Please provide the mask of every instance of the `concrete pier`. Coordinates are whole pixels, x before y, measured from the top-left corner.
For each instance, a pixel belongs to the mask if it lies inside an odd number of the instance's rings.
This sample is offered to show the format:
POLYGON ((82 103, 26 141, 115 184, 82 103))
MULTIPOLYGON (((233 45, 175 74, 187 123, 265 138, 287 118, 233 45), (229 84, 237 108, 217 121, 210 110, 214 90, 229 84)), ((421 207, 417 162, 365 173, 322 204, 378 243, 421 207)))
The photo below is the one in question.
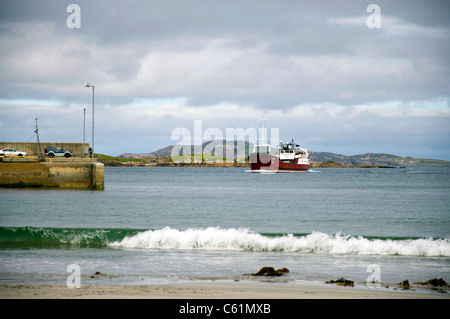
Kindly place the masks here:
POLYGON ((61 188, 83 189, 104 190, 104 165, 101 163, 93 162, 88 153, 89 147, 89 143, 61 143, 47 142, 35 143, 29 142, 25 143, 17 142, 0 142, 0 149, 7 148, 14 148, 17 150, 27 152, 29 156, 0 156, 0 187, 38 187, 61 188), (60 157, 50 158, 46 157, 44 151, 49 146, 58 146, 73 153, 73 156, 69 158, 60 157))
POLYGON ((0 142, 0 149, 9 148, 14 148, 17 150, 27 152, 29 156, 44 155, 46 148, 50 146, 58 146, 64 149, 72 152, 74 157, 89 157, 88 151, 89 149, 89 143, 68 143, 46 142, 42 142, 39 144, 35 142, 0 142))
POLYGON ((104 190, 104 164, 95 162, 93 164, 90 159, 72 158, 67 159, 63 158, 59 159, 46 159, 43 161, 38 160, 37 157, 24 157, 20 158, 14 157, 2 157, 0 164, 0 187, 40 187, 63 188, 81 189, 104 190))

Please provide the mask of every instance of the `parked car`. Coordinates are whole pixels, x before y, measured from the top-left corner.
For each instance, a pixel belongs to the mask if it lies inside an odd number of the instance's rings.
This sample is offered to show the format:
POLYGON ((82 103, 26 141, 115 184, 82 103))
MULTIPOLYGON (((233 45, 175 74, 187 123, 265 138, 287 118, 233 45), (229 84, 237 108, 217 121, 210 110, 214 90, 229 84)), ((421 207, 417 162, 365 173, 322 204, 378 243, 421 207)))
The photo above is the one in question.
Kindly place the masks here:
POLYGON ((45 153, 48 157, 52 158, 56 156, 59 157, 64 157, 68 158, 74 155, 73 154, 71 151, 69 151, 65 150, 60 147, 56 146, 49 146, 45 149, 45 153))
POLYGON ((1 155, 6 156, 27 156, 27 152, 19 151, 13 148, 6 148, 1 150, 0 151, 0 157, 1 155))

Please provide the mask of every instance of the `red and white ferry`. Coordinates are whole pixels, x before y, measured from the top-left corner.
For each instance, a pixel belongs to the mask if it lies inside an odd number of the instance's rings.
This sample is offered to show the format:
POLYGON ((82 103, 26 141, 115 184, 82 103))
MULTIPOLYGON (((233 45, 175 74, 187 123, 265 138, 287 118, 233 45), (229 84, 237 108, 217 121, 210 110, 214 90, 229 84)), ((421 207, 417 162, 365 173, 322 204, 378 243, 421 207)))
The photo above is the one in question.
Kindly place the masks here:
POLYGON ((249 156, 252 171, 262 171, 295 172, 308 171, 310 167, 308 150, 299 146, 293 141, 285 143, 281 142, 277 149, 272 148, 269 144, 255 144, 253 151, 249 156))

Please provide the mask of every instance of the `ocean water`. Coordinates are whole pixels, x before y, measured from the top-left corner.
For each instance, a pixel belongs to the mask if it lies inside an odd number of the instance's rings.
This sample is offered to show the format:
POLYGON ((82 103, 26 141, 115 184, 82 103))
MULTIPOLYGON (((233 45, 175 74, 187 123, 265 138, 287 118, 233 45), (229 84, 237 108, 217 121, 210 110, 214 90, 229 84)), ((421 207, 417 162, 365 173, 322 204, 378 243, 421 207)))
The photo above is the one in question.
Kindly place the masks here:
POLYGON ((250 275, 264 266, 290 269, 289 274, 273 279, 291 283, 319 283, 343 277, 364 286, 371 275, 381 285, 397 283, 407 279, 412 283, 440 277, 450 283, 450 167, 438 166, 397 169, 359 168, 316 168, 308 172, 267 174, 253 173, 244 168, 144 167, 123 168, 105 167, 105 191, 37 189, 0 189, 0 284, 66 284, 75 264, 81 274, 81 284, 148 284, 206 280, 268 280, 250 275), (95 276, 100 271, 104 276, 95 276))

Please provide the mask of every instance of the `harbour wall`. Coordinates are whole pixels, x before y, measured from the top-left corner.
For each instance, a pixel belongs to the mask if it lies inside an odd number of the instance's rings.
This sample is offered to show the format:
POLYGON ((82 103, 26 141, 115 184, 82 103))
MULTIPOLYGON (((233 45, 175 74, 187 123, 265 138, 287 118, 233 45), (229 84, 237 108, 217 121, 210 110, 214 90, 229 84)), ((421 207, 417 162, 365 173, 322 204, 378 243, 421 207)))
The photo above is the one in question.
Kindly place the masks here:
POLYGON ((46 142, 40 142, 39 144, 35 142, 0 142, 0 150, 6 148, 13 148, 17 150, 27 152, 29 156, 45 155, 44 154, 45 149, 49 146, 58 146, 64 149, 72 152, 74 157, 88 157, 89 143, 68 143, 46 142))
POLYGON ((0 163, 0 187, 41 187, 82 189, 104 190, 104 164, 81 159, 78 161, 70 159, 57 159, 42 161, 30 158, 25 158, 24 159, 3 157, 0 163))

